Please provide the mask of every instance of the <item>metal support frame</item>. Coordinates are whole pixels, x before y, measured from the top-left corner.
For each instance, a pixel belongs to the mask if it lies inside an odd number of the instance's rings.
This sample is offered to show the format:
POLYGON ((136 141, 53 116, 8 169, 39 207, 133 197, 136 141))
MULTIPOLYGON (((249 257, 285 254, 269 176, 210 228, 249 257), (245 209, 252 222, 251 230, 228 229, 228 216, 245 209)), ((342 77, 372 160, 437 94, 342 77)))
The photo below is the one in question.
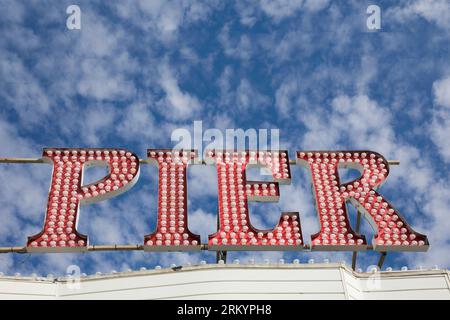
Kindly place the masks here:
MULTIPOLYGON (((0 158, 0 163, 6 163, 33 164, 38 164, 45 163, 42 158, 0 158)), ((399 165, 401 161, 397 160, 389 160, 387 161, 389 165, 399 165)), ((140 164, 148 164, 150 163, 148 159, 139 159, 140 164)), ((291 165, 295 165, 297 164, 296 160, 289 160, 289 164, 291 165)), ((207 163, 203 162, 201 163, 204 165, 207 163)))
MULTIPOLYGON (((377 264, 380 269, 382 268, 384 261, 387 255, 387 252, 380 252, 380 255, 379 260, 377 264)), ((359 234, 361 221, 361 217, 362 215, 360 211, 358 209, 357 217, 356 228, 355 232, 359 234)), ((356 267, 357 261, 358 251, 354 251, 352 257, 352 270, 355 271, 356 271, 356 267)))
POLYGON ((222 260, 225 264, 227 261, 227 251, 217 251, 216 254, 216 263, 220 263, 218 262, 222 260))
MULTIPOLYGON (((357 212, 357 218, 355 232, 359 234, 360 230, 361 218, 361 216, 362 215, 359 209, 357 212)), ((356 265, 358 252, 356 251, 354 251, 352 257, 352 268, 354 272, 356 269, 356 265)))
MULTIPOLYGON (((225 263, 226 263, 227 257, 227 251, 217 251, 216 254, 216 263, 219 263, 220 259, 221 260, 225 263)), ((217 214, 217 230, 219 230, 220 226, 220 220, 218 212, 217 214)))
MULTIPOLYGON (((85 251, 134 251, 157 252, 161 252, 161 249, 155 250, 150 250, 143 245, 137 244, 114 244, 110 245, 88 245, 85 251)), ((0 254, 5 253, 34 253, 27 251, 27 247, 23 246, 17 246, 13 247, 0 247, 0 254)), ((228 251, 220 250, 211 247, 207 244, 202 244, 195 246, 190 246, 195 248, 191 251, 218 251, 227 253, 228 251)), ((278 251, 293 252, 317 252, 311 249, 310 245, 305 245, 300 247, 296 250, 280 250, 278 251)), ((270 250, 250 250, 245 251, 263 252, 272 251, 270 250)), ((367 245, 366 250, 373 250, 373 245, 367 245)), ((235 250, 228 250, 233 251, 235 250)))
POLYGON ((382 252, 380 253, 380 257, 378 263, 379 264, 377 264, 380 269, 382 268, 384 261, 387 255, 387 252, 382 252))
MULTIPOLYGON (((87 251, 121 251, 144 250, 144 245, 132 245, 128 244, 126 245, 91 245, 87 247, 87 251)), ((0 163, 13 164, 41 164, 45 163, 43 158, 0 158, 0 163)), ((0 247, 0 253, 27 253, 27 247, 0 247)), ((217 262, 222 259, 226 263, 227 255, 227 251, 217 251, 216 258, 217 262)), ((357 251, 353 252, 352 265, 353 270, 355 271, 357 255, 357 251)), ((356 231, 359 232, 361 213, 358 211, 356 231)), ((383 252, 378 263, 381 269, 381 267, 387 252, 383 252)), ((399 165, 401 161, 397 160, 388 160, 388 165, 399 165)), ((149 164, 149 159, 139 159, 140 164, 149 164)), ((209 246, 206 244, 199 245, 201 250, 208 250, 209 246)), ((309 246, 305 244, 301 251, 310 250, 309 246)), ((296 160, 290 160, 289 165, 295 165, 297 164, 296 160)), ((217 222, 219 228, 219 216, 217 215, 218 219, 217 222)), ((369 250, 373 247, 369 245, 367 247, 369 250)), ((206 163, 202 161, 201 165, 206 165, 206 163)))

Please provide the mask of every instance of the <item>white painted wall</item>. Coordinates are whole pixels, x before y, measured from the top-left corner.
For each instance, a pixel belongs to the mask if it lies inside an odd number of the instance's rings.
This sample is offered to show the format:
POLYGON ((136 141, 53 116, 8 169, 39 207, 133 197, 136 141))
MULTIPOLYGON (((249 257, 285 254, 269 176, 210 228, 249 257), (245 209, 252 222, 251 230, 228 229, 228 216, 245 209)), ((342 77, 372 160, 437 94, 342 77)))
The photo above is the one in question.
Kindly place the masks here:
POLYGON ((396 272, 366 273, 355 273, 344 265, 336 264, 284 264, 282 265, 207 265, 184 267, 177 272, 170 269, 130 272, 110 275, 92 276, 81 278, 78 288, 70 288, 66 279, 50 280, 42 278, 0 276, 0 299, 223 299, 377 299, 450 299, 450 283, 448 270, 420 270, 396 272))

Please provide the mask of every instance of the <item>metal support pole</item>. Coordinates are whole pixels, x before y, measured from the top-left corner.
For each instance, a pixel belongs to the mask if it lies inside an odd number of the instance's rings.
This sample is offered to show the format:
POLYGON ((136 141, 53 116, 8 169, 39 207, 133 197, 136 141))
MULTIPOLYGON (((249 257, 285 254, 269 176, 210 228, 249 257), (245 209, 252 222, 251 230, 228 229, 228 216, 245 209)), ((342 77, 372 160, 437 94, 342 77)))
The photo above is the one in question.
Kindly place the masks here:
MULTIPOLYGON (((358 209, 357 214, 356 228, 355 232, 359 234, 360 230, 361 217, 361 213, 358 209)), ((356 251, 353 252, 352 261, 352 268, 354 272, 356 269, 357 256, 358 252, 356 251)))
POLYGON ((387 254, 387 252, 381 252, 380 257, 378 263, 379 264, 377 264, 380 269, 380 271, 382 267, 387 254))
POLYGON ((217 251, 216 254, 216 263, 219 263, 220 260, 223 260, 225 264, 226 263, 227 257, 227 251, 217 251))
MULTIPOLYGON (((91 251, 144 251, 144 246, 136 244, 115 244, 111 245, 89 245, 86 251, 90 252, 91 251)), ((18 247, 0 247, 0 254, 5 253, 35 253, 33 252, 28 252, 27 247, 22 246, 18 247)), ((299 247, 298 250, 290 251, 291 252, 312 252, 310 245, 304 245, 303 247, 299 247)), ((208 251, 211 249, 208 244, 199 244, 197 248, 191 251, 199 250, 208 251)), ((218 251, 221 255, 219 259, 226 260, 227 251, 218 251)), ((146 252, 161 252, 160 247, 154 249, 156 250, 147 249, 146 252)), ((373 250, 373 245, 368 245, 365 250, 373 250)), ((216 251, 215 249, 210 251, 216 251)), ((59 253, 63 253, 63 251, 59 253)))
POLYGON ((24 164, 28 163, 32 164, 37 163, 44 163, 43 159, 41 158, 0 158, 0 163, 24 163, 24 164))
MULTIPOLYGON (((216 263, 219 263, 220 260, 223 260, 225 264, 226 263, 227 257, 227 251, 217 251, 216 254, 216 263)), ((218 212, 217 214, 217 230, 219 230, 220 226, 220 220, 218 212)))

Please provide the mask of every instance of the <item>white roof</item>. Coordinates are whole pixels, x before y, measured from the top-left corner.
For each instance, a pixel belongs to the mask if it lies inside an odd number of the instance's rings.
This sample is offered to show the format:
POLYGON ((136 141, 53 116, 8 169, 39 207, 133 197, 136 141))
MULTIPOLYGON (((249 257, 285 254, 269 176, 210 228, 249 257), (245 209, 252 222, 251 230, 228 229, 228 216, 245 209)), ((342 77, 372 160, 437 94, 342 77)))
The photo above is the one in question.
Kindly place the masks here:
POLYGON ((68 278, 50 278, 11 276, 0 276, 0 299, 219 299, 223 300, 228 299, 450 299, 450 278, 448 270, 417 270, 368 273, 358 273, 341 264, 326 263, 324 264, 283 264, 263 265, 221 264, 190 266, 182 267, 176 270, 172 269, 148 270, 99 275, 86 276, 75 280, 68 278))

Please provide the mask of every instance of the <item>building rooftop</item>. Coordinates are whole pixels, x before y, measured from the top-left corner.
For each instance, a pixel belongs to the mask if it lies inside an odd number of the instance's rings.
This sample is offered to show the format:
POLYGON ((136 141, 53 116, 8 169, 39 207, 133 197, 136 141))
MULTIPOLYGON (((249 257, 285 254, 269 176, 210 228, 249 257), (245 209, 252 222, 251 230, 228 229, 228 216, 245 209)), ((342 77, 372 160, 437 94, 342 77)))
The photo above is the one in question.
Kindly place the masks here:
POLYGON ((190 266, 178 266, 164 269, 158 268, 152 270, 142 269, 137 271, 113 272, 106 274, 82 275, 76 278, 70 277, 54 277, 50 274, 46 277, 17 275, 0 277, 0 299, 7 299, 450 299, 450 271, 441 269, 359 272, 355 272, 345 265, 336 263, 294 264, 205 264, 190 266))

